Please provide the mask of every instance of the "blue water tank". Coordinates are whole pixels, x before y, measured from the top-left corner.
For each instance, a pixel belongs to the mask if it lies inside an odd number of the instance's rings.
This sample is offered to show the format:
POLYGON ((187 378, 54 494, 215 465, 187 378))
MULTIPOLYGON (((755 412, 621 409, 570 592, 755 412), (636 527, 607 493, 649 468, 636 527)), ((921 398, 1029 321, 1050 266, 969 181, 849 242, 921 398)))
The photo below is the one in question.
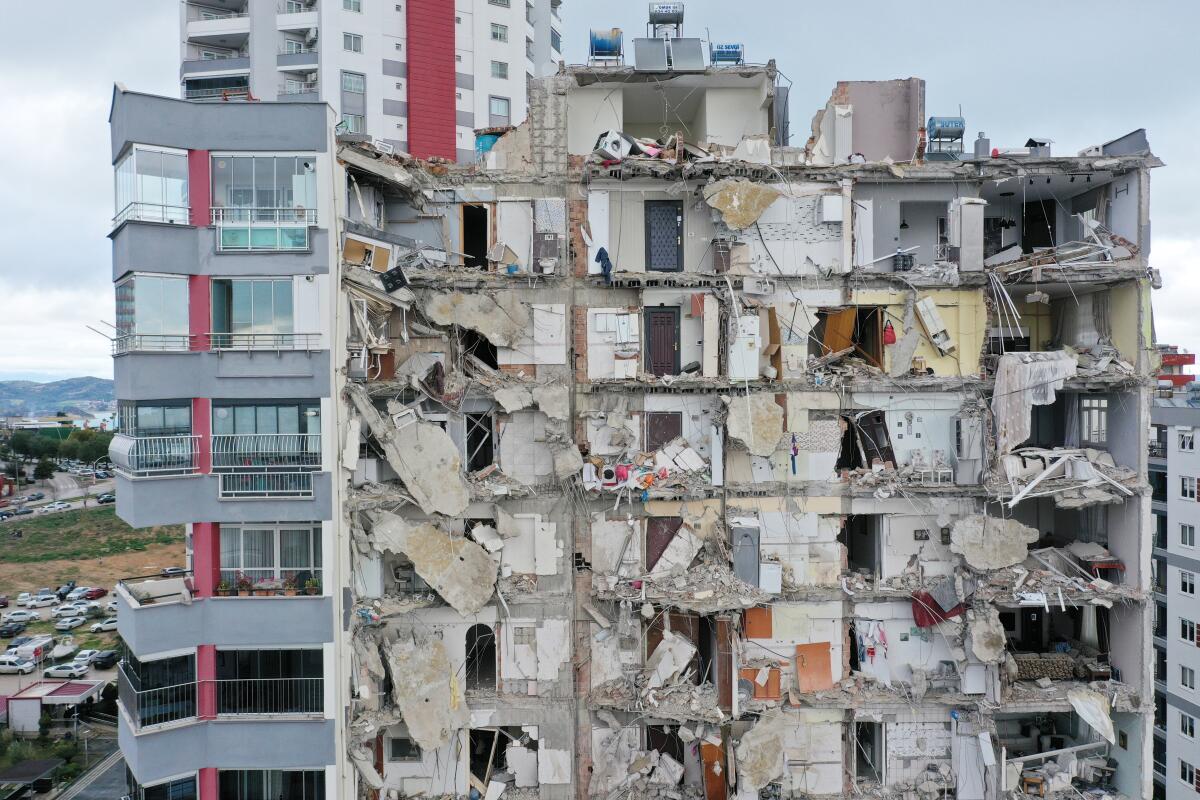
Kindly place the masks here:
POLYGON ((715 64, 740 64, 744 63, 744 45, 739 43, 712 43, 710 46, 710 63, 715 64))
POLYGON ((927 134, 929 139, 948 140, 961 140, 965 134, 965 118, 957 117, 929 117, 927 127, 927 134))
POLYGON ((590 34, 590 54, 592 58, 620 58, 623 53, 623 32, 619 27, 609 29, 591 29, 590 34))

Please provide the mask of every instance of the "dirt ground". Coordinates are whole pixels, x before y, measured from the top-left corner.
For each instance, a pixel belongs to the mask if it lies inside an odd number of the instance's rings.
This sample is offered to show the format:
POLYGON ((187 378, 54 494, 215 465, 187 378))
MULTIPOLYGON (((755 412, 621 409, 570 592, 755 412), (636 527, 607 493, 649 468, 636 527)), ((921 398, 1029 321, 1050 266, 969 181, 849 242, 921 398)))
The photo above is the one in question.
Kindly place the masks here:
POLYGON ((68 580, 75 580, 81 585, 99 586, 111 590, 118 579, 154 574, 168 566, 182 566, 184 562, 184 543, 180 542, 148 545, 145 550, 115 554, 95 559, 55 560, 27 563, 0 563, 0 594, 6 594, 13 600, 18 593, 46 586, 54 588, 68 580))

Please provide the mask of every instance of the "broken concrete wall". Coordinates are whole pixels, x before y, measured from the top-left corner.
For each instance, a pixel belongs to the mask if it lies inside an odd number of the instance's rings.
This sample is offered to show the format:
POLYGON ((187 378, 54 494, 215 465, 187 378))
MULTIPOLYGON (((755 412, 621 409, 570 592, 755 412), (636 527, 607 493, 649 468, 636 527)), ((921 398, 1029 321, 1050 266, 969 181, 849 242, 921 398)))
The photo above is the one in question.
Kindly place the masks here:
POLYGON ((951 550, 961 555, 968 566, 982 573, 1022 563, 1028 555, 1028 547, 1039 539, 1039 532, 1011 518, 1005 519, 981 515, 974 515, 956 521, 952 527, 951 550))
POLYGON ((381 552, 401 552, 412 562, 417 573, 454 608, 462 614, 476 613, 492 599, 497 573, 496 564, 485 549, 471 540, 454 536, 430 523, 413 523, 393 514, 378 511, 372 518, 371 535, 375 549, 381 552))
POLYGON ((854 610, 856 631, 860 636, 874 634, 875 639, 886 642, 886 646, 876 646, 875 657, 859 664, 863 673, 886 685, 896 682, 907 685, 914 684, 915 671, 922 670, 931 673, 939 669, 942 663, 955 660, 951 643, 962 633, 962 620, 954 619, 939 623, 933 628, 917 628, 914 621, 911 601, 857 603, 854 610), (883 633, 882 638, 877 634, 881 628, 883 633))
POLYGON ((402 636, 387 647, 387 665, 392 681, 392 697, 403 716, 411 736, 423 750, 435 750, 448 744, 454 732, 467 726, 470 716, 456 672, 446 654, 446 649, 440 640, 413 632, 410 636, 402 636))
MULTIPOLYGON (((782 686, 785 693, 789 688, 798 689, 800 685, 794 656, 799 652, 798 647, 813 645, 826 645, 829 664, 826 672, 824 663, 807 665, 806 671, 815 675, 826 674, 834 684, 844 678, 843 659, 846 641, 844 612, 840 601, 815 601, 811 602, 777 602, 771 605, 771 633, 768 639, 747 638, 742 649, 742 659, 755 659, 768 658, 775 661, 781 652, 790 656, 787 663, 780 661, 782 686)), ((817 651, 805 650, 806 655, 817 651)))
POLYGON ((913 783, 922 784, 928 779, 928 770, 931 765, 938 769, 937 775, 942 784, 953 780, 952 776, 942 774, 941 769, 949 771, 952 761, 952 730, 944 711, 937 709, 912 709, 887 716, 896 720, 884 722, 885 764, 888 786, 913 783))
POLYGON ((515 511, 511 513, 502 508, 496 507, 496 528, 502 541, 500 552, 501 576, 524 575, 548 576, 560 573, 564 549, 557 523, 541 513, 515 511))
POLYGON ((837 709, 818 710, 814 709, 789 710, 783 713, 788 722, 784 729, 784 759, 786 767, 781 783, 784 791, 792 796, 837 796, 843 793, 843 776, 846 751, 843 712, 837 709))
POLYGON ((554 473, 554 453, 548 441, 553 427, 545 414, 531 409, 512 413, 499 422, 498 464, 505 475, 527 485, 535 485, 546 482, 554 473))
POLYGON ((798 587, 838 585, 843 567, 842 547, 837 541, 843 504, 836 498, 746 498, 739 500, 730 498, 727 522, 731 529, 748 526, 755 527, 759 537, 759 556, 762 563, 781 565, 781 581, 785 590, 798 587))
MULTIPOLYGON (((683 225, 682 258, 684 272, 712 272, 711 241, 716 234, 709 207, 693 200, 692 195, 665 191, 660 181, 632 181, 615 184, 599 183, 589 194, 589 208, 600 193, 607 195, 608 231, 603 231, 603 225, 592 225, 592 248, 605 247, 615 273, 646 274, 646 202, 682 202, 683 225)), ((599 275, 598 264, 589 258, 589 268, 599 275)), ((603 202, 597 209, 602 210, 603 202)))
POLYGON ((784 410, 776 401, 776 396, 772 394, 756 393, 748 396, 744 394, 735 394, 728 399, 727 432, 730 438, 742 443, 752 456, 771 456, 779 446, 783 432, 784 410))
POLYGON ((511 347, 526 334, 533 321, 529 305, 520 299, 520 294, 510 291, 494 291, 485 293, 425 293, 422 299, 421 311, 435 324, 444 326, 455 325, 477 331, 496 347, 511 347))

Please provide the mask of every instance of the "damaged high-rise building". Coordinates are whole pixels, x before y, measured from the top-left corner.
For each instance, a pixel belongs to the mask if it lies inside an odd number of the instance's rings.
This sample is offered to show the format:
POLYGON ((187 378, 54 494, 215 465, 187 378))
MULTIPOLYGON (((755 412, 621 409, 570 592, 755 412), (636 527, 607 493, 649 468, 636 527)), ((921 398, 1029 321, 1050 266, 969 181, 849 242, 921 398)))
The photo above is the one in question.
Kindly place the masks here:
POLYGON ((323 104, 193 104, 118 92, 112 119, 120 212, 113 236, 118 299, 117 388, 133 429, 122 427, 118 511, 135 522, 189 521, 190 574, 123 583, 122 741, 139 792, 182 780, 186 797, 393 798, 877 798, 1150 797, 1152 742, 1150 495, 1145 475, 1152 372, 1149 171, 1158 165, 1141 130, 1067 157, 1038 137, 1019 147, 963 146, 963 120, 926 116, 922 79, 838 83, 801 147, 786 144, 787 102, 774 64, 694 63, 688 38, 639 40, 635 67, 610 56, 529 84, 529 117, 469 166, 420 161, 354 136, 303 135, 304 126, 334 122, 323 104))

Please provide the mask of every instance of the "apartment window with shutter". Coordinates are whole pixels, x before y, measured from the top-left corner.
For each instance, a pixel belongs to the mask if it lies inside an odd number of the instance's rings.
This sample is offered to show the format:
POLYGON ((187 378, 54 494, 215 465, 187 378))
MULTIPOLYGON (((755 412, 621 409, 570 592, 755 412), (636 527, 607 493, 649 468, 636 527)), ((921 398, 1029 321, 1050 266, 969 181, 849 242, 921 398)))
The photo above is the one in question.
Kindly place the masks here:
POLYGON ((343 46, 345 51, 360 53, 362 52, 362 36, 357 34, 349 33, 343 33, 343 46))
POLYGON ((1107 436, 1107 420, 1108 402, 1106 398, 1084 397, 1081 401, 1081 438, 1086 444, 1103 446, 1106 442, 1107 436))
POLYGON ((508 27, 504 25, 496 23, 491 23, 490 28, 490 33, 492 41, 507 42, 508 40, 508 27))

